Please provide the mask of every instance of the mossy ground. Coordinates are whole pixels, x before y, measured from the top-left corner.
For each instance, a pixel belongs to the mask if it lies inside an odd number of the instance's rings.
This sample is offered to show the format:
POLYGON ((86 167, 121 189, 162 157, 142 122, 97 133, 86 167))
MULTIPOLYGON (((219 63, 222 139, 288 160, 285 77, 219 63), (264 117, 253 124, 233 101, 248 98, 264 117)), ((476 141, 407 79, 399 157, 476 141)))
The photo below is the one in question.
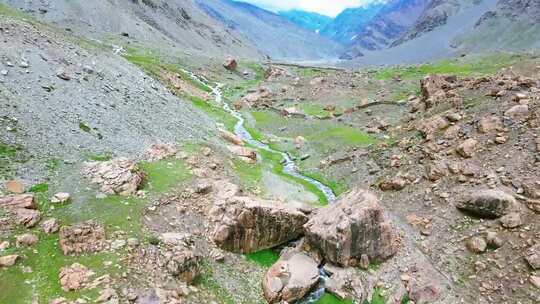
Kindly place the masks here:
POLYGON ((268 268, 274 264, 279 258, 279 252, 273 249, 267 249, 258 252, 247 254, 246 257, 248 260, 253 262, 265 268, 268 268))

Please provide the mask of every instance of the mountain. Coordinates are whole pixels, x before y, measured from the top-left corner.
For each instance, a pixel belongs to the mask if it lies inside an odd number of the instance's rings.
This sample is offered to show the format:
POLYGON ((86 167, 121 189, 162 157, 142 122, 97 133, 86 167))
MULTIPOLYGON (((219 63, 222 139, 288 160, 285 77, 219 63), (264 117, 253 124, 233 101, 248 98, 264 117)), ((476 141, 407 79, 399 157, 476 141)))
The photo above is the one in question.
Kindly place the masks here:
POLYGON ((195 3, 210 16, 221 23, 230 30, 240 33, 260 49, 273 58, 298 60, 299 59, 311 59, 334 58, 339 54, 341 48, 338 44, 311 31, 301 28, 287 19, 277 14, 247 3, 228 0, 195 0, 195 3))
POLYGON ((289 20, 299 26, 306 29, 317 32, 324 28, 333 21, 333 18, 323 15, 317 13, 300 10, 291 10, 287 11, 281 11, 277 14, 289 20))
POLYGON ((384 6, 381 2, 376 2, 366 6, 346 9, 341 13, 330 23, 324 28, 320 32, 321 35, 327 37, 344 45, 351 45, 353 41, 367 24, 375 17, 384 6))
POLYGON ((30 14, 41 20, 54 24, 61 28, 67 29, 77 35, 120 45, 133 44, 154 49, 167 50, 174 52, 183 52, 217 56, 225 54, 233 54, 239 57, 262 58, 264 53, 242 35, 222 26, 222 24, 210 17, 191 1, 177 0, 173 1, 159 0, 90 1, 57 0, 53 1, 34 1, 0 0, 0 3, 4 3, 30 14))

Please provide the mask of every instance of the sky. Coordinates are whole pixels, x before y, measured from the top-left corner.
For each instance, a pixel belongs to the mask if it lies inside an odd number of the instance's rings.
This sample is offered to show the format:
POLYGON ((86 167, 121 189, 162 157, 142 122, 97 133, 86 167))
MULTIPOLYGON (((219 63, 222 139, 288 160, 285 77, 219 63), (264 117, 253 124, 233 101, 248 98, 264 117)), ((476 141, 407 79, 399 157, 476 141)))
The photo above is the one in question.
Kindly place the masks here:
POLYGON ((242 0, 242 1, 254 4, 269 10, 276 11, 295 9, 300 9, 334 17, 347 8, 354 7, 358 7, 370 2, 377 1, 375 0, 242 0))

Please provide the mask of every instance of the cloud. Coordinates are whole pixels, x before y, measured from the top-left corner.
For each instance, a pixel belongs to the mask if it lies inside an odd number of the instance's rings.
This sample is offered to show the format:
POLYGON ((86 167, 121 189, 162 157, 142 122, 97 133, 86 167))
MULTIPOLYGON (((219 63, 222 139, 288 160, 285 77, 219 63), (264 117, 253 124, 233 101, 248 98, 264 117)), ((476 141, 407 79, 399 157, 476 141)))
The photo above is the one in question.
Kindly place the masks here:
POLYGON ((301 0, 242 0, 245 2, 251 3, 270 10, 275 11, 295 9, 300 9, 334 17, 347 8, 355 7, 359 7, 368 3, 376 1, 377 0, 301 0))

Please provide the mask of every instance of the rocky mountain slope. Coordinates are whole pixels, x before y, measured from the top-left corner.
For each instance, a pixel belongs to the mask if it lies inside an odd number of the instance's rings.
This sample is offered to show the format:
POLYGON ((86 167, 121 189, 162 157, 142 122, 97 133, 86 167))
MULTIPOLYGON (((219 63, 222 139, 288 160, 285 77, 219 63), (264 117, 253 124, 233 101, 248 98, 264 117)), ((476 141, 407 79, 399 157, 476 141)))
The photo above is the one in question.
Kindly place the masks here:
POLYGON ((290 10, 288 11, 280 11, 279 15, 284 17, 301 27, 318 33, 327 25, 333 20, 331 17, 325 16, 317 13, 304 11, 300 10, 290 10))
POLYGON ((259 48, 264 51, 271 57, 278 59, 310 59, 335 58, 341 49, 339 45, 312 32, 299 27, 285 18, 271 12, 262 9, 250 4, 228 0, 213 0, 207 1, 197 0, 196 3, 210 16, 219 21, 225 26, 230 29, 240 32, 259 48))

